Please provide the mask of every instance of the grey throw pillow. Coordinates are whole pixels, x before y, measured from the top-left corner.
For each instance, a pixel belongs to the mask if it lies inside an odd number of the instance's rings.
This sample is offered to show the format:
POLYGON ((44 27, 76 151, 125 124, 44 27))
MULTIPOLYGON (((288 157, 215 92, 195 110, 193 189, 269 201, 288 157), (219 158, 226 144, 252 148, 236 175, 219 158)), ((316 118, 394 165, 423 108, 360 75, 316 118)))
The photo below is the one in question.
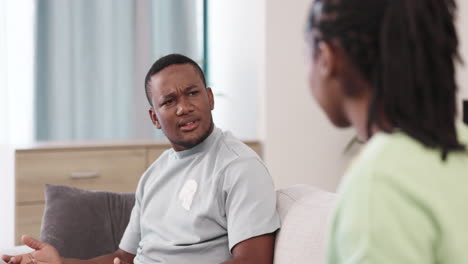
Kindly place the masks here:
POLYGON ((57 248, 62 257, 73 258, 86 259, 113 252, 117 249, 126 227, 129 221, 130 214, 134 204, 134 193, 117 193, 98 191, 91 191, 60 185, 46 185, 45 192, 45 206, 44 215, 41 228, 41 240, 50 244, 57 248))

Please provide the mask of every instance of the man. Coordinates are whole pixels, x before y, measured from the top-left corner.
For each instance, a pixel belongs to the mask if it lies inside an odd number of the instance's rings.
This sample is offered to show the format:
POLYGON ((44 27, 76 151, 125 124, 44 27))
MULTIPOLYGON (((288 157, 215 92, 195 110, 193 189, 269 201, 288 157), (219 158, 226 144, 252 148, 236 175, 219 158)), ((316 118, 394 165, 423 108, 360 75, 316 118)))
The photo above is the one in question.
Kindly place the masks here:
POLYGON ((160 59, 153 64, 145 79, 145 88, 150 107, 149 114, 155 127, 162 130, 171 143, 172 149, 165 151, 158 160, 151 165, 142 177, 136 191, 136 199, 129 223, 122 239, 118 250, 111 254, 88 260, 61 259, 54 247, 27 237, 23 238, 24 243, 37 250, 30 255, 17 256, 13 258, 5 256, 3 260, 16 263, 113 263, 200 263, 273 263, 274 232, 279 228, 279 218, 276 212, 276 200, 272 182, 267 170, 257 155, 239 140, 215 127, 212 118, 211 111, 215 108, 212 90, 207 88, 203 72, 193 60, 179 54, 171 54, 160 59))

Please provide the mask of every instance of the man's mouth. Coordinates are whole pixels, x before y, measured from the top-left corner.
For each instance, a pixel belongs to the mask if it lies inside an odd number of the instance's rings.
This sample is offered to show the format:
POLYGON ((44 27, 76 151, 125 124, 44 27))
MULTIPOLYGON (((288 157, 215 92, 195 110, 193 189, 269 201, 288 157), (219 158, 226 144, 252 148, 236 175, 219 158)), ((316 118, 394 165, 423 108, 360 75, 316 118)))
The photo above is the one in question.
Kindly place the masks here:
POLYGON ((199 124, 199 120, 191 120, 193 121, 184 122, 186 123, 181 123, 179 126, 183 132, 188 132, 193 130, 197 128, 199 124))

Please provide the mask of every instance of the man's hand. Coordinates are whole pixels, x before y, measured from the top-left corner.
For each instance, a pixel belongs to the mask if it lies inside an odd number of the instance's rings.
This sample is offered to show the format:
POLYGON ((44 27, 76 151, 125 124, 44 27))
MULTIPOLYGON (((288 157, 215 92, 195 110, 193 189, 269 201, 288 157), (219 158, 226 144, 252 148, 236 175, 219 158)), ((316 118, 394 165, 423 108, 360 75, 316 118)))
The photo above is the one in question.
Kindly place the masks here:
POLYGON ((116 264, 131 264, 122 260, 118 257, 115 258, 113 263, 116 264))
POLYGON ((29 254, 26 254, 14 256, 3 255, 2 258, 5 262, 16 264, 49 264, 47 263, 54 264, 62 264, 62 260, 57 250, 49 244, 41 242, 32 238, 27 236, 22 236, 22 242, 26 245, 35 250, 35 251, 29 254))

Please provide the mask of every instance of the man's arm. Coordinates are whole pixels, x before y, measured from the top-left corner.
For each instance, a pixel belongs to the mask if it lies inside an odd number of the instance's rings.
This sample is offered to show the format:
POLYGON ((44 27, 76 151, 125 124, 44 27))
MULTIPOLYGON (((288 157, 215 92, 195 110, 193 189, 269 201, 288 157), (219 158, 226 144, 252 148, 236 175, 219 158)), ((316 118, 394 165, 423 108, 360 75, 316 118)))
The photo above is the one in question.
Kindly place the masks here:
POLYGON ((274 245, 275 239, 274 234, 268 234, 251 238, 246 240, 239 243, 232 249, 233 259, 225 262, 222 264, 234 264, 238 263, 247 264, 251 263, 254 264, 269 264, 273 263, 274 251, 274 245))
POLYGON ((87 260, 71 259, 66 259, 62 258, 63 262, 61 263, 66 264, 98 264, 105 263, 112 264, 110 263, 120 264, 118 263, 124 264, 129 263, 127 264, 132 264, 135 257, 136 256, 132 254, 127 252, 120 249, 119 249, 114 252, 110 254, 101 256, 91 259, 87 260), (117 258, 118 258, 120 262, 115 262, 116 257, 117 258))
POLYGON ((134 255, 119 249, 113 253, 88 260, 68 259, 62 258, 54 247, 46 243, 39 241, 27 236, 23 236, 22 240, 24 244, 36 250, 29 254, 20 255, 16 256, 2 256, 3 260, 9 263, 15 264, 32 263, 41 263, 48 264, 46 263, 55 264, 83 264, 106 263, 110 264, 114 263, 119 264, 129 263, 133 263, 134 255), (114 262, 117 257, 120 261, 114 262))
POLYGON ((274 237, 274 232, 280 228, 280 220, 276 210, 276 196, 272 179, 266 168, 258 158, 243 158, 231 163, 225 170, 225 180, 222 187, 227 223, 229 246, 234 257, 225 264, 244 263, 273 263, 274 237))

